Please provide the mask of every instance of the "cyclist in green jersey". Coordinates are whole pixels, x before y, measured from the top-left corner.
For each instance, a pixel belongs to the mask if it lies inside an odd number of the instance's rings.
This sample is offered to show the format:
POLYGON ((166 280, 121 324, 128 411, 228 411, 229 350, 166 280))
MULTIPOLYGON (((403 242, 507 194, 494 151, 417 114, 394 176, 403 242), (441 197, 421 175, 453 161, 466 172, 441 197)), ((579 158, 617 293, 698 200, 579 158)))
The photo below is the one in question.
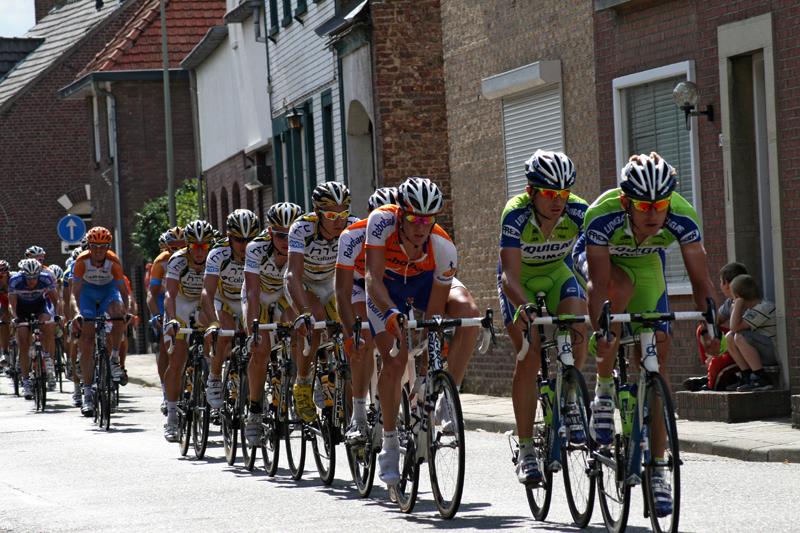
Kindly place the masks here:
MULTIPOLYGON (((551 313, 583 315, 587 312, 583 289, 572 270, 571 249, 582 232, 587 202, 569 192, 577 176, 572 162, 564 153, 538 150, 526 163, 526 174, 528 181, 526 192, 509 200, 502 214, 502 230, 498 271, 498 289, 502 312, 507 331, 517 353, 522 349, 523 333, 528 317, 522 310, 535 299, 536 292, 545 292, 546 305, 551 313)), ((512 397, 520 445, 520 460, 517 466, 517 477, 520 482, 526 484, 538 483, 542 478, 534 452, 532 435, 538 391, 536 380, 541 364, 539 336, 535 335, 531 339, 527 357, 517 362, 512 385, 512 397)), ((575 325, 577 333, 575 345, 576 366, 580 369, 587 358, 586 325, 575 325)), ((577 424, 581 426, 579 410, 567 409, 567 419, 577 419, 577 424)), ((585 436, 573 435, 573 439, 585 440, 585 436)))
MULTIPOLYGON (((692 287, 696 310, 706 311, 706 298, 715 296, 714 288, 707 271, 705 250, 702 245, 698 216, 693 207, 674 190, 676 186, 675 170, 654 151, 649 155, 632 156, 621 172, 620 188, 605 192, 587 209, 583 237, 576 247, 574 255, 576 269, 586 277, 588 308, 595 333, 590 340, 589 351, 597 357, 598 374, 590 430, 598 445, 610 445, 614 436, 613 368, 621 324, 611 324, 614 337, 610 343, 599 336, 598 319, 605 301, 611 301, 611 313, 669 312, 668 298, 663 266, 665 248, 678 241, 692 287)), ((668 323, 656 330, 658 364, 664 369, 670 346, 670 328, 668 323)), ((659 506, 666 513, 671 512, 670 491, 665 489, 656 494, 659 506)), ((708 353, 717 353, 719 341, 705 333, 704 342, 708 353)), ((629 328, 635 332, 638 324, 632 323, 629 328)), ((652 450, 657 458, 660 450, 652 450)))

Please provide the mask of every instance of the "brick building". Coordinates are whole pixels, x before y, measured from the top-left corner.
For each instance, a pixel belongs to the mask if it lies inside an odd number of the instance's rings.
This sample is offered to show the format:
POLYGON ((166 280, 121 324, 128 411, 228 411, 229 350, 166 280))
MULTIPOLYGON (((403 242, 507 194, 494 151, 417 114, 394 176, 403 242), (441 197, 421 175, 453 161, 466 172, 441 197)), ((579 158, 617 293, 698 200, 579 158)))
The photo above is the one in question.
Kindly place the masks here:
MULTIPOLYGON (((616 172, 628 152, 651 145, 656 138, 657 150, 678 167, 681 194, 691 199, 701 217, 710 272, 715 283, 720 267, 728 261, 741 261, 760 282, 764 293, 776 303, 781 387, 800 392, 800 348, 789 341, 800 328, 800 311, 796 307, 800 272, 797 203, 800 168, 798 105, 800 69, 796 31, 800 18, 796 1, 730 1, 720 2, 596 0, 594 30, 598 104, 599 168, 603 188, 614 187, 616 172), (693 80, 702 92, 695 111, 713 110, 713 114, 689 118, 691 131, 686 131, 686 115, 672 100, 672 90, 679 81, 693 80)), ((703 373, 694 346, 692 326, 678 327, 668 371, 675 382, 688 375, 703 373)), ((690 295, 671 297, 675 310, 691 309, 690 295)))
POLYGON ((58 90, 72 82, 74 77, 119 30, 126 21, 126 16, 135 10, 143 1, 107 2, 98 11, 95 0, 72 2, 49 0, 36 0, 36 25, 20 39, 0 38, 0 48, 7 63, 0 78, 0 222, 6 229, 0 247, 0 257, 15 265, 27 247, 34 244, 46 249, 48 262, 63 264, 69 255, 62 253, 62 242, 56 231, 58 221, 68 213, 79 215, 91 224, 92 216, 90 200, 92 192, 89 176, 90 117, 83 102, 64 102, 59 99, 58 90))
MULTIPOLYGON (((141 257, 130 238, 136 223, 136 213, 140 212, 145 202, 168 192, 160 5, 159 0, 148 0, 131 12, 124 25, 93 58, 84 63, 79 73, 62 86, 60 93, 64 106, 79 102, 82 127, 88 132, 82 152, 85 174, 92 191, 93 224, 107 227, 114 232, 116 249, 145 317, 144 265, 153 258, 141 257)), ((212 26, 222 19, 225 12, 225 1, 207 2, 204 10, 196 10, 193 1, 171 0, 166 9, 169 60, 174 172, 176 187, 184 180, 196 178, 194 133, 188 73, 178 65, 212 26)), ((160 233, 168 228, 153 228, 160 233)))
MULTIPOLYGON (((486 355, 474 354, 465 382, 467 389, 473 391, 509 394, 515 363, 513 350, 502 327, 496 284, 496 274, 499 256, 499 227, 500 215, 508 199, 525 191, 524 161, 537 149, 560 150, 571 156, 577 168, 577 184, 573 191, 590 202, 601 192, 598 158, 594 55, 593 50, 592 1, 572 0, 561 2, 497 2, 481 0, 443 0, 441 4, 444 69, 447 110, 446 122, 449 141, 453 220, 459 255, 459 277, 471 291, 480 308, 495 308, 495 324, 501 333, 498 345, 486 355)), ((588 378, 594 373, 591 360, 584 370, 588 378)))

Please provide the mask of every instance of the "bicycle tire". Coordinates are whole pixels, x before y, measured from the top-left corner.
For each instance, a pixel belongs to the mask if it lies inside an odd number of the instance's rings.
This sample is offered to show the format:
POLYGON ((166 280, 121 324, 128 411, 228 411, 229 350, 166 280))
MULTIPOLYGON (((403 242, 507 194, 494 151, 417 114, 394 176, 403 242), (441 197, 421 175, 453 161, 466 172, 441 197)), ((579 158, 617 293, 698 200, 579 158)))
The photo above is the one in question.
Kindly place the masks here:
POLYGON ((367 429, 367 440, 363 446, 352 446, 346 443, 346 449, 353 479, 360 497, 365 498, 369 496, 374 484, 378 443, 374 442, 378 439, 376 424, 380 419, 380 405, 373 402, 371 389, 367 395, 368 400, 367 429))
POLYGON ((249 381, 247 376, 246 369, 240 368, 240 382, 239 393, 237 397, 237 412, 239 413, 240 421, 239 425, 243 464, 248 471, 252 471, 254 469, 259 446, 251 446, 248 442, 246 436, 246 420, 249 415, 249 381))
POLYGON ((262 420, 263 444, 261 447, 262 456, 265 470, 268 476, 274 476, 277 471, 280 452, 281 432, 282 427, 277 415, 277 408, 272 402, 272 397, 269 396, 263 411, 264 415, 262 420))
POLYGON ((323 485, 329 485, 333 482, 336 464, 336 448, 333 435, 334 425, 332 407, 326 407, 319 412, 316 420, 309 425, 309 433, 311 437, 311 446, 316 466, 323 485))
POLYGON ((550 435, 552 430, 551 425, 545 423, 541 398, 536 404, 535 422, 533 429, 533 436, 535 452, 537 458, 539 470, 542 475, 542 480, 535 486, 525 486, 526 495, 532 514, 537 521, 544 521, 549 513, 552 495, 553 474, 548 465, 550 435))
POLYGON ((412 513, 415 506, 418 492, 420 465, 417 461, 416 452, 419 440, 414 433, 410 420, 410 410, 407 391, 403 387, 397 422, 397 432, 400 445, 400 460, 399 469, 401 476, 400 482, 392 488, 393 497, 397 502, 401 510, 405 513, 412 513))
POLYGON ((597 497, 604 523, 609 533, 622 533, 626 530, 630 509, 630 488, 625 481, 626 460, 629 443, 628 437, 617 432, 614 446, 606 447, 596 450, 593 455, 597 471, 596 483, 597 497))
POLYGON ((285 450, 291 476, 294 480, 299 480, 302 476, 305 464, 306 448, 306 437, 304 423, 298 414, 296 409, 292 385, 294 384, 284 375, 281 381, 283 388, 283 399, 285 407, 285 420, 283 426, 284 430, 285 450))
POLYGON ((437 508, 443 518, 450 519, 454 517, 459 508, 463 491, 465 468, 465 441, 463 420, 459 394, 454 379, 446 371, 436 371, 433 377, 434 402, 446 401, 452 417, 452 431, 444 431, 443 424, 436 420, 435 408, 428 412, 427 444, 429 453, 428 463, 432 492, 437 508))
POLYGON ((38 351, 36 351, 30 361, 29 378, 32 376, 35 411, 39 412, 41 403, 41 397, 39 373, 38 367, 39 363, 38 351))
POLYGON ((182 381, 181 394, 178 405, 178 432, 180 451, 181 456, 186 456, 188 452, 191 442, 192 420, 193 415, 192 402, 192 386, 194 370, 190 365, 186 365, 182 377, 182 381))
POLYGON ((103 403, 103 408, 101 420, 101 428, 103 428, 107 431, 110 430, 111 398, 113 393, 112 386, 112 378, 110 368, 108 351, 107 353, 107 349, 103 355, 103 369, 104 380, 103 403))
POLYGON ((562 442, 561 453, 564 482, 568 505, 575 524, 580 528, 586 528, 592 516, 595 496, 595 481, 590 472, 591 452, 591 440, 589 436, 590 402, 588 390, 582 374, 575 367, 568 367, 564 373, 562 384, 562 393, 561 406, 569 406, 568 397, 570 390, 574 389, 576 393, 576 399, 575 403, 579 413, 582 425, 583 442, 573 443, 569 426, 567 425, 565 433, 566 437, 562 442))
POLYGON ((653 531, 657 533, 677 533, 680 514, 680 462, 679 444, 673 403, 665 380, 660 374, 652 374, 647 387, 646 401, 647 415, 644 419, 649 421, 645 446, 648 451, 643 476, 643 486, 645 498, 645 505, 649 515, 653 531), (663 477, 671 489, 672 507, 670 514, 657 513, 653 484, 655 474, 663 477), (659 437, 657 428, 653 427, 653 421, 663 419, 665 433, 659 437), (653 450, 664 446, 663 461, 656 462, 653 450), (660 446, 657 440, 663 441, 660 446))
POLYGON ((198 357, 194 354, 195 366, 193 391, 194 401, 193 399, 192 434, 193 445, 196 459, 201 460, 204 456, 206 451, 209 433, 210 415, 210 408, 207 403, 206 396, 206 391, 208 371, 208 364, 203 356, 198 357))
POLYGON ((46 404, 47 382, 47 376, 44 364, 43 354, 41 348, 37 348, 35 355, 34 376, 35 380, 34 387, 35 402, 37 411, 44 411, 46 404))
POLYGON ((65 357, 63 348, 63 344, 60 338, 56 337, 55 342, 55 347, 53 361, 54 359, 54 368, 57 380, 59 384, 59 390, 62 394, 64 391, 63 384, 64 384, 65 362, 64 364, 65 357))
POLYGON ((226 365, 222 381, 223 385, 222 396, 223 404, 220 410, 221 430, 223 437, 223 442, 227 463, 232 466, 236 460, 238 431, 236 424, 238 420, 237 404, 236 404, 238 380, 237 371, 235 367, 235 362, 232 356, 226 365))
POLYGON ((18 347, 15 340, 14 342, 10 343, 9 352, 11 356, 10 361, 10 370, 9 370, 13 383, 14 395, 18 397, 20 396, 20 389, 21 376, 17 370, 18 354, 18 347))

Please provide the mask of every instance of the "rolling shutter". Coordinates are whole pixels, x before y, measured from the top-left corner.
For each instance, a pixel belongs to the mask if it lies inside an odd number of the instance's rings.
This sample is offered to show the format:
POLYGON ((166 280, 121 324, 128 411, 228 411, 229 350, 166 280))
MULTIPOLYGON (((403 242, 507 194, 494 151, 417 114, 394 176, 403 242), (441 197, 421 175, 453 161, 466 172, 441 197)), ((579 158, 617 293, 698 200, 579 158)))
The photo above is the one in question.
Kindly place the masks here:
POLYGON ((524 169, 524 163, 538 149, 554 151, 563 151, 563 132, 560 85, 556 84, 551 88, 527 96, 503 100, 503 124, 507 189, 507 197, 511 198, 524 192, 527 185, 524 169))

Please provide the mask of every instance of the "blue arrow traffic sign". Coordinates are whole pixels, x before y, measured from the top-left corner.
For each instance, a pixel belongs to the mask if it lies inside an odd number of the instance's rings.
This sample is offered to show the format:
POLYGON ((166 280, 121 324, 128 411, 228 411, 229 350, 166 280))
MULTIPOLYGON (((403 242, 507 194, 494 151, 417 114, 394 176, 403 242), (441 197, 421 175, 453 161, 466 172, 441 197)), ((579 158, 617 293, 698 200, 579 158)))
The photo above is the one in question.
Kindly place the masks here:
POLYGON ((61 239, 69 243, 77 243, 84 235, 86 231, 86 225, 80 217, 73 215, 66 215, 58 222, 58 233, 61 239))

